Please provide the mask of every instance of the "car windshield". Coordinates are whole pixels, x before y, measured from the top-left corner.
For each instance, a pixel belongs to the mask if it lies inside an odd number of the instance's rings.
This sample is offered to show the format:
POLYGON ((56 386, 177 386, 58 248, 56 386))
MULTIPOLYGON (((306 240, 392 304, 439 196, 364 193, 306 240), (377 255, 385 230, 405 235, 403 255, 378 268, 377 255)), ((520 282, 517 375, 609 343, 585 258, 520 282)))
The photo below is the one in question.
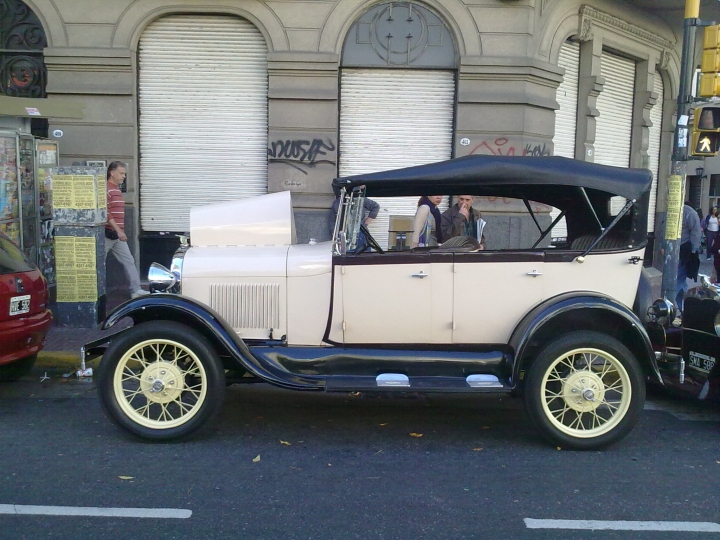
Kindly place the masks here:
POLYGON ((26 272, 34 270, 33 266, 27 259, 23 253, 8 239, 0 236, 0 275, 10 274, 22 272, 26 272))

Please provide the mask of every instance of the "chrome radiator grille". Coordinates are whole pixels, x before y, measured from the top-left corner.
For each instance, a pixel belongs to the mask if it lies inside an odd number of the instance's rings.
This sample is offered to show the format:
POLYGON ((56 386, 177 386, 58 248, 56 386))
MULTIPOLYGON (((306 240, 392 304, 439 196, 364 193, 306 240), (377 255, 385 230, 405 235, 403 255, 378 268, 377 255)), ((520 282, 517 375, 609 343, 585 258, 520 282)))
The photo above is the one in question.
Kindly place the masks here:
POLYGON ((279 284, 210 284, 210 305, 215 310, 235 329, 248 328, 264 329, 279 328, 280 324, 280 289, 279 284))

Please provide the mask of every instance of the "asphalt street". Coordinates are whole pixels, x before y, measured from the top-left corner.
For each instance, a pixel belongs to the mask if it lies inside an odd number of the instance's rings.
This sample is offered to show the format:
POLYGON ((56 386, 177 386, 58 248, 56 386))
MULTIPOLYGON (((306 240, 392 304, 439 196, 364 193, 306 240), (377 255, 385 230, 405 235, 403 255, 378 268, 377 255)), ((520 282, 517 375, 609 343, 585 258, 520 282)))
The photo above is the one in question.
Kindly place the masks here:
POLYGON ((676 399, 655 393, 650 396, 639 426, 621 443, 605 451, 581 452, 561 450, 541 440, 530 425, 520 400, 504 396, 368 395, 301 393, 279 390, 266 385, 229 387, 222 412, 211 427, 189 443, 151 444, 132 440, 110 423, 99 406, 93 383, 62 379, 56 372, 42 382, 37 373, 17 383, 0 385, 0 539, 172 538, 215 539, 472 539, 621 538, 673 539, 720 538, 720 501, 720 407, 676 399), (685 522, 709 531, 594 530, 587 520, 610 522, 685 522), (92 511, 107 515, 37 515, 61 505, 60 513, 92 511), (533 520, 583 520, 566 522, 533 520))

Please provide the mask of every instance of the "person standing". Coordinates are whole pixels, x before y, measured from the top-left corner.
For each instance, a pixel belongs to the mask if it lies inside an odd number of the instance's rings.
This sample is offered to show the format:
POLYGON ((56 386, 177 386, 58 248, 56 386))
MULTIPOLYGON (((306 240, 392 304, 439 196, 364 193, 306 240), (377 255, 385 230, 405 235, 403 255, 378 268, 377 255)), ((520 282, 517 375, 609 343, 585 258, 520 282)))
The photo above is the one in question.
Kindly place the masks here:
POLYGON ((126 167, 119 161, 114 161, 108 165, 107 172, 107 221, 105 225, 105 248, 106 256, 111 251, 123 268, 128 279, 132 298, 150 294, 141 288, 140 279, 134 260, 127 243, 127 236, 124 230, 124 222, 125 212, 123 196, 118 186, 126 179, 126 167))
POLYGON ((689 202, 685 202, 682 215, 682 224, 677 275, 676 296, 676 304, 678 311, 678 315, 673 324, 677 326, 681 323, 683 306, 684 296, 688 289, 687 282, 687 278, 697 279, 699 267, 699 253, 701 241, 701 227, 699 218, 695 210, 691 207, 689 202))
POLYGON ((705 220, 705 227, 704 227, 706 239, 706 244, 708 249, 707 260, 711 260, 711 256, 709 252, 718 233, 719 228, 718 213, 718 207, 713 206, 705 220))
POLYGON ((411 247, 421 247, 436 246, 443 242, 442 231, 440 227, 441 221, 441 215, 437 206, 442 202, 442 195, 436 195, 434 196, 424 196, 419 199, 417 209, 414 220, 414 229, 411 247))

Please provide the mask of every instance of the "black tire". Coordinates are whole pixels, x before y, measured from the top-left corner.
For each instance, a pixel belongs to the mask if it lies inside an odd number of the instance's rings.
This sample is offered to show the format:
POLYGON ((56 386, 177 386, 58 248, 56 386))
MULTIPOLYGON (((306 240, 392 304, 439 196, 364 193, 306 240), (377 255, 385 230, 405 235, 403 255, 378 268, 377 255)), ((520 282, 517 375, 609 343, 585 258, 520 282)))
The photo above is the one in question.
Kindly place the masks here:
POLYGON ((13 382, 30 373, 37 359, 37 354, 19 359, 7 364, 0 365, 0 383, 13 382))
POLYGON ((178 441, 194 435, 216 415, 222 405, 225 389, 225 375, 222 364, 215 350, 203 336, 188 326, 171 321, 151 321, 132 327, 110 343, 99 366, 97 386, 101 404, 112 421, 136 437, 153 441, 178 441))
POLYGON ((645 382, 642 370, 632 353, 618 340, 603 333, 587 331, 569 333, 553 341, 544 347, 529 367, 524 388, 526 410, 536 428, 549 441, 564 448, 587 450, 603 448, 617 442, 626 436, 636 424, 643 409, 645 398, 645 382))

